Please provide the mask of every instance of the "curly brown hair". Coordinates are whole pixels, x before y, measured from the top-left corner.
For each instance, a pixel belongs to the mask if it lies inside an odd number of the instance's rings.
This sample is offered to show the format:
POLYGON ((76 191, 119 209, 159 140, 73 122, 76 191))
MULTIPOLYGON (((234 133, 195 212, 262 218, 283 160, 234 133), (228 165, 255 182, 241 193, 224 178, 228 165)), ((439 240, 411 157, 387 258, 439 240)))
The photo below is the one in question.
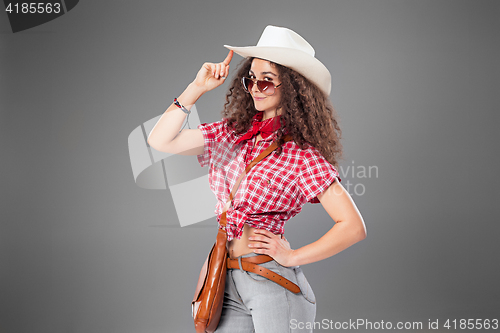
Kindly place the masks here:
MULTIPOLYGON (((337 115, 330 101, 329 97, 314 84, 296 71, 284 66, 271 62, 272 66, 276 68, 282 84, 279 89, 282 89, 279 109, 282 110, 280 119, 282 128, 286 128, 298 146, 302 149, 306 149, 308 144, 316 148, 333 166, 338 167, 338 160, 342 157, 341 132, 337 115)), ((246 58, 238 65, 238 69, 227 93, 222 116, 227 119, 228 127, 232 129, 238 134, 246 133, 250 128, 253 118, 257 112, 251 95, 244 90, 241 82, 242 76, 247 76, 254 58, 246 58)), ((278 146, 276 153, 281 155, 284 133, 280 130, 275 140, 278 146)))

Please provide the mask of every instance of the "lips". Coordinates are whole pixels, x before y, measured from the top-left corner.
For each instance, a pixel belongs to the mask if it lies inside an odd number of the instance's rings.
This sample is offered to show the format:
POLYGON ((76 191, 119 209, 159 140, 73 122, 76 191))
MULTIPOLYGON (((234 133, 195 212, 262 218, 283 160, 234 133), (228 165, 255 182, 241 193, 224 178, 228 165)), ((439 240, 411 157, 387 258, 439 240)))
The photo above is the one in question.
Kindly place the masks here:
POLYGON ((265 97, 254 97, 255 102, 256 101, 260 101, 265 99, 265 97))

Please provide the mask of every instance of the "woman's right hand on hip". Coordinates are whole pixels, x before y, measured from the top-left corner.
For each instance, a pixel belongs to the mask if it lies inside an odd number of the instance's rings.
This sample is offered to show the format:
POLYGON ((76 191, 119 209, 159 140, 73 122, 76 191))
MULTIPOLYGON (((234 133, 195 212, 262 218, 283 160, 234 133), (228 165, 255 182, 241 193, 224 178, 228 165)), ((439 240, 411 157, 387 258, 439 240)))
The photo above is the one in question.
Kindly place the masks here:
POLYGON ((204 63, 202 67, 199 71, 193 83, 207 92, 221 85, 225 80, 228 76, 229 72, 229 64, 231 60, 234 52, 230 50, 226 58, 223 62, 217 63, 204 63))

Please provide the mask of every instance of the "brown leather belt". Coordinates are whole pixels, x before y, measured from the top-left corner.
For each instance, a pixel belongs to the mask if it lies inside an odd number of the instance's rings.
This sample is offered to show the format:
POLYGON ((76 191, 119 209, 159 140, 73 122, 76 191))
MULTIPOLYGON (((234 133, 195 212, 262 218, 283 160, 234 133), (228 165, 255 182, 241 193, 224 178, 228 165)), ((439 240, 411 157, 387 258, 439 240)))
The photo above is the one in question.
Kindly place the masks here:
MULTIPOLYGON (((257 265, 263 263, 273 260, 273 258, 267 255, 259 255, 257 256, 247 257, 241 258, 241 269, 246 271, 255 273, 268 279, 291 291, 291 292, 296 293, 300 292, 299 286, 282 276, 264 267, 257 265)), ((227 258, 227 269, 240 269, 238 259, 227 258)))

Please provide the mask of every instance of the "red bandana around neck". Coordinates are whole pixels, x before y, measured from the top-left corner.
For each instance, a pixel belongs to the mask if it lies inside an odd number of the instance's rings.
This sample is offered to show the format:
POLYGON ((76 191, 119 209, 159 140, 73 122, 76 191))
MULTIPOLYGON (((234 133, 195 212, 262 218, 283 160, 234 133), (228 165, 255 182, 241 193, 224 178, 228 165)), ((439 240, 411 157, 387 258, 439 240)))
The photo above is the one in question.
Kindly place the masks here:
POLYGON ((258 112, 253 118, 252 127, 242 136, 236 141, 236 144, 240 143, 240 142, 251 138, 259 133, 261 134, 262 138, 266 138, 273 134, 275 131, 281 127, 280 120, 280 115, 262 121, 263 116, 264 112, 258 112), (274 120, 277 119, 277 123, 274 126, 274 120))

